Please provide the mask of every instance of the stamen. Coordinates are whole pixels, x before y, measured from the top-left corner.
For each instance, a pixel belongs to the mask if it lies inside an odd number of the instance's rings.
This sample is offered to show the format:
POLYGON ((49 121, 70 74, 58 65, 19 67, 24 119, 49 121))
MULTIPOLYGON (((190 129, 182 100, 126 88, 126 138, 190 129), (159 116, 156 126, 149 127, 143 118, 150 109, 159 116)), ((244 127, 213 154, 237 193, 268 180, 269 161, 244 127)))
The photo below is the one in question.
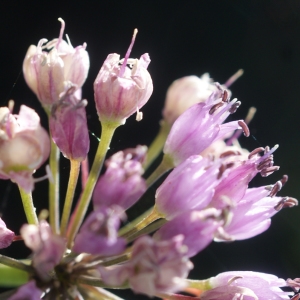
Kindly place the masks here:
POLYGON ((139 110, 138 106, 137 108, 136 121, 141 121, 143 118, 143 113, 140 111, 139 110))
POLYGON ((241 276, 236 276, 228 280, 228 285, 232 284, 235 280, 244 278, 241 276))
POLYGON ((13 239, 13 242, 18 241, 22 241, 23 239, 21 235, 17 235, 19 236, 15 236, 13 239))
POLYGON ((233 151, 235 150, 228 150, 230 151, 223 152, 220 156, 220 158, 222 158, 234 155, 241 155, 241 152, 237 150, 233 151))
POLYGON ((245 123, 248 125, 252 120, 257 110, 255 107, 250 107, 248 111, 248 113, 245 119, 245 123))
POLYGON ((58 18, 58 21, 62 22, 61 23, 61 27, 59 36, 58 40, 56 44, 56 49, 60 48, 59 47, 59 45, 63 38, 64 28, 65 30, 65 23, 63 19, 62 18, 58 18))
POLYGON ((243 69, 239 69, 236 73, 229 78, 224 85, 225 86, 228 88, 230 86, 240 77, 242 76, 244 72, 243 69))
POLYGON ((273 172, 278 170, 281 168, 278 166, 273 166, 268 168, 267 168, 261 171, 260 173, 262 177, 266 177, 273 173, 273 172))
POLYGON ((273 197, 281 190, 282 186, 282 185, 281 181, 277 181, 274 185, 270 192, 269 197, 273 197))
POLYGON ((241 104, 241 103, 242 102, 238 101, 234 103, 229 110, 230 115, 231 114, 235 113, 237 109, 238 109, 241 104))
POLYGON ((246 123, 242 120, 241 120, 237 122, 239 123, 237 124, 241 127, 242 127, 243 132, 246 137, 249 137, 250 135, 250 131, 246 123))
POLYGON ((129 47, 124 58, 124 60, 119 73, 119 77, 122 77, 124 75, 126 66, 127 65, 127 61, 128 59, 134 44, 136 36, 138 32, 138 30, 136 29, 134 29, 132 40, 130 45, 129 46, 129 47))
POLYGON ((227 90, 225 88, 222 95, 222 102, 223 102, 227 103, 229 99, 229 94, 227 90))
POLYGON ((283 178, 281 180, 282 186, 284 186, 288 180, 288 175, 283 175, 283 178))
POLYGON ((266 146, 264 150, 264 155, 259 159, 258 163, 261 163, 259 162, 263 161, 278 149, 279 145, 278 144, 276 145, 270 150, 269 146, 266 146))
POLYGON ((209 114, 212 115, 216 110, 224 105, 224 101, 223 103, 222 101, 218 103, 214 105, 213 105, 209 111, 209 114))
POLYGON ((283 208, 290 207, 288 208, 293 207, 298 205, 298 200, 294 198, 290 197, 286 197, 282 198, 274 208, 276 211, 280 211, 283 208))
POLYGON ((255 155, 265 150, 265 148, 261 147, 254 149, 253 151, 249 153, 248 158, 249 159, 250 159, 255 155))

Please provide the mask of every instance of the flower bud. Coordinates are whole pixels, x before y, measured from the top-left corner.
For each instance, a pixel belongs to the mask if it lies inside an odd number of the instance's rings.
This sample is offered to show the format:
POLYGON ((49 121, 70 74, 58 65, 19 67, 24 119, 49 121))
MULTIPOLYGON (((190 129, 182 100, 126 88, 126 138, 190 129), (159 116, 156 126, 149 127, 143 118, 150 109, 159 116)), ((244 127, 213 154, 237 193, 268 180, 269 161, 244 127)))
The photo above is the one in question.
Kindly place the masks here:
POLYGON ((60 17, 59 20, 62 24, 60 34, 58 39, 55 39, 42 46, 48 40, 44 39, 40 40, 37 46, 31 45, 26 54, 23 64, 23 74, 28 85, 36 95, 40 102, 45 106, 50 106, 60 98, 60 94, 64 92, 65 87, 69 84, 75 85, 78 89, 82 86, 86 79, 89 68, 89 56, 85 49, 87 44, 84 44, 75 48, 69 42, 62 41, 65 24, 63 20, 60 17), (47 52, 43 51, 45 48, 51 51, 47 52))
POLYGON ((199 210, 204 208, 209 204, 213 197, 214 193, 214 188, 217 186, 221 179, 223 174, 220 176, 221 161, 211 162, 207 159, 196 155, 190 157, 174 169, 156 191, 156 200, 155 200, 157 212, 163 215, 168 221, 188 210, 197 209, 199 210))
POLYGON ((115 206, 109 207, 102 207, 91 213, 83 224, 78 235, 76 236, 73 249, 72 250, 77 253, 86 252, 94 255, 107 256, 120 254, 125 248, 126 244, 126 240, 124 238, 118 237, 118 230, 120 226, 120 219, 124 216, 123 212, 119 207, 115 206))
POLYGON ((146 155, 147 147, 143 146, 139 146, 134 149, 128 149, 124 151, 121 151, 115 154, 108 160, 106 162, 107 169, 104 175, 100 177, 96 185, 93 196, 93 203, 95 208, 102 206, 113 205, 113 204, 118 205, 125 210, 132 206, 141 196, 147 189, 145 180, 141 176, 144 171, 142 167, 142 163, 146 155))
POLYGON ((21 227, 20 232, 22 236, 27 247, 29 247, 33 252, 33 256, 32 263, 41 279, 47 281, 51 279, 49 273, 60 261, 65 251, 66 247, 66 243, 64 238, 53 233, 49 225, 46 221, 41 221, 38 226, 31 224, 25 224, 21 227))
POLYGON ((213 208, 210 208, 205 210, 199 211, 189 211, 181 214, 165 224, 154 234, 153 239, 161 241, 170 239, 180 234, 184 237, 183 241, 183 245, 187 246, 188 250, 186 254, 188 257, 192 257, 209 245, 212 241, 215 233, 218 227, 222 225, 222 220, 217 220, 221 212, 213 208))
POLYGON ((32 175, 38 167, 42 165, 49 156, 50 148, 50 141, 47 132, 41 127, 39 117, 35 112, 35 111, 26 106, 22 105, 20 109, 19 115, 13 116, 7 107, 0 108, 0 178, 5 179, 10 179, 18 184, 27 192, 33 189, 33 180, 32 175))
POLYGON ((163 241, 156 241, 148 236, 144 236, 135 241, 132 247, 132 252, 130 260, 122 265, 115 266, 107 268, 100 267, 99 270, 104 282, 110 285, 121 285, 128 282, 132 290, 137 293, 145 294, 151 297, 161 292, 166 293, 179 291, 186 286, 185 278, 187 277, 189 271, 193 268, 193 264, 189 261, 185 253, 186 247, 182 245, 183 236, 179 235, 169 240, 163 241))
POLYGON ((206 300, 219 299, 225 300, 240 299, 254 299, 258 300, 281 299, 289 299, 289 292, 285 292, 280 289, 280 287, 286 286, 285 281, 273 275, 263 273, 247 271, 232 271, 228 272, 225 272, 218 275, 207 280, 211 289, 201 294, 200 299, 206 300))
POLYGON ((131 44, 124 59, 120 60, 120 55, 116 54, 109 54, 98 74, 94 83, 94 93, 97 112, 101 122, 113 122, 121 125, 125 123, 127 118, 135 112, 139 112, 139 109, 146 104, 151 95, 153 90, 153 86, 151 77, 147 70, 150 60, 148 53, 142 55, 139 60, 129 58, 130 53, 134 42, 137 31, 135 31, 131 44))
POLYGON ((67 90, 58 102, 53 105, 49 121, 50 132, 52 138, 64 156, 69 159, 80 161, 85 159, 89 150, 90 143, 85 108, 87 101, 77 99, 76 94, 72 94, 72 87, 67 90))
POLYGON ((13 232, 6 227, 6 225, 2 219, 0 217, 0 249, 6 248, 11 245, 12 242, 15 236, 14 232, 13 232))
POLYGON ((212 79, 210 78, 208 73, 204 73, 200 78, 196 76, 187 76, 176 80, 172 83, 168 89, 166 97, 165 104, 163 111, 163 116, 164 118, 171 126, 179 116, 190 107, 195 104, 206 101, 211 94, 217 90, 217 86, 212 83, 212 79))
POLYGON ((196 104, 188 109, 175 121, 167 138, 163 151, 167 155, 172 159, 175 166, 177 165, 189 157, 189 156, 199 154, 207 148, 214 142, 225 137, 228 133, 232 133, 234 130, 242 128, 247 136, 250 134, 247 126, 242 120, 238 121, 233 121, 228 123, 222 124, 229 115, 235 112, 235 110, 239 107, 240 103, 235 99, 231 101, 227 98, 228 94, 226 90, 224 90, 221 98, 218 98, 219 94, 218 92, 213 94, 204 102, 196 104))

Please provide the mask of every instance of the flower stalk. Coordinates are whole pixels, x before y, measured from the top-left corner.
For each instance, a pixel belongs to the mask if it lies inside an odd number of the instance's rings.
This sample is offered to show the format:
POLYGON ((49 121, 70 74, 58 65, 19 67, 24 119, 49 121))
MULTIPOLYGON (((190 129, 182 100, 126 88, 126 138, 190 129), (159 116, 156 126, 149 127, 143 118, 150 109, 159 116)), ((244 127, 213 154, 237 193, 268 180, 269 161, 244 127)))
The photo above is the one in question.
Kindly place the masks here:
POLYGON ((77 233, 85 215, 96 183, 102 168, 105 157, 114 133, 116 129, 119 125, 118 123, 102 123, 102 127, 101 140, 98 147, 91 170, 90 171, 88 179, 77 209, 75 210, 75 214, 69 227, 67 236, 68 244, 67 244, 69 248, 73 245, 74 238, 77 233))
POLYGON ((69 179, 67 192, 65 200, 64 205, 63 213, 61 221, 61 225, 60 229, 61 235, 65 235, 66 233, 71 210, 74 196, 80 170, 80 161, 75 160, 71 159, 70 162, 70 166, 71 166, 69 179))
POLYGON ((51 147, 49 160, 49 164, 52 176, 52 180, 49 181, 49 222, 51 227, 53 231, 54 232, 58 234, 59 232, 59 177, 60 179, 59 172, 60 151, 59 149, 53 141, 51 138, 51 147))
POLYGON ((32 194, 31 192, 27 193, 24 190, 24 189, 19 186, 19 189, 23 205, 27 220, 29 224, 32 224, 37 225, 38 223, 38 219, 36 214, 36 210, 33 203, 32 194))

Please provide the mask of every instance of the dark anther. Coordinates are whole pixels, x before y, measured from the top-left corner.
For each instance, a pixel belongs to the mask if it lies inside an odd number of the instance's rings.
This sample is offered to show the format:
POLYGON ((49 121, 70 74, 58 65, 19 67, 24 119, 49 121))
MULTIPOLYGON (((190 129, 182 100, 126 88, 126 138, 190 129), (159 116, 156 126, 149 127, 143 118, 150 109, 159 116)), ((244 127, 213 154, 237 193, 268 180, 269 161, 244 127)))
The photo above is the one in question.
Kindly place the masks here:
POLYGON ((224 105, 224 104, 222 101, 218 103, 214 105, 213 105, 209 111, 209 114, 212 115, 216 110, 224 105))
POLYGON ((278 166, 271 166, 273 167, 269 167, 265 169, 263 169, 260 173, 262 177, 266 177, 273 173, 275 171, 279 170, 280 167, 278 166))
POLYGON ((257 166, 257 170, 261 171, 262 170, 268 167, 272 167, 274 163, 273 158, 273 156, 272 155, 268 157, 264 160, 260 162, 257 166))
POLYGON ((283 175, 283 179, 282 177, 281 181, 283 187, 288 180, 288 175, 283 175))
POLYGON ((240 120, 239 122, 238 120, 238 124, 241 128, 242 127, 243 132, 246 137, 249 137, 250 135, 250 131, 247 125, 244 121, 240 120))
POLYGON ((277 181, 274 185, 270 192, 269 197, 273 197, 280 191, 282 187, 282 183, 281 181, 277 181))
POLYGON ((222 164, 221 165, 219 169, 219 172, 217 176, 217 179, 220 179, 226 169, 226 165, 222 164))
POLYGON ((222 102, 227 103, 229 99, 228 95, 229 96, 228 90, 227 92, 226 88, 223 92, 222 97, 222 102))
POLYGON ((298 200, 294 198, 290 197, 286 197, 282 198, 274 208, 276 211, 280 211, 283 208, 289 207, 293 207, 298 205, 298 200))
POLYGON ((241 103, 242 102, 238 101, 236 102, 230 107, 229 112, 231 114, 235 113, 238 108, 241 104, 241 103))
POLYGON ((255 149, 248 155, 248 159, 250 159, 257 154, 265 150, 265 148, 261 147, 255 149))
POLYGON ((233 150, 228 150, 230 151, 223 152, 220 156, 220 158, 222 158, 234 155, 241 155, 241 152, 236 150, 235 151, 233 150))

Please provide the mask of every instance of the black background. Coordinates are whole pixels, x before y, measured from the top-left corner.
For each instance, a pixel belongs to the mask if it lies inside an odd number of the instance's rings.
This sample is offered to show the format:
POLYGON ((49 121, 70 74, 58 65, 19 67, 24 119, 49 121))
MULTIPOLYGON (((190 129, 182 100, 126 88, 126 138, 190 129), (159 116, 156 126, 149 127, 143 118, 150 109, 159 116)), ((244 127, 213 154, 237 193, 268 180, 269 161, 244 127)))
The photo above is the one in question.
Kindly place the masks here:
MULTIPOLYGON (((149 69, 154 85, 154 93, 147 105, 143 108, 144 118, 139 124, 131 117, 123 127, 118 129, 111 146, 110 153, 139 144, 149 144, 157 133, 167 87, 177 78, 188 75, 201 75, 208 71, 215 81, 223 82, 241 67, 246 73, 232 86, 233 96, 242 101, 242 106, 232 118, 239 119, 245 116, 250 106, 256 106, 258 112, 249 127, 254 137, 241 138, 241 144, 251 150, 259 146, 280 144, 275 154, 275 164, 282 166, 279 171, 267 178, 255 178, 253 186, 273 183, 287 173, 290 179, 280 194, 300 198, 298 175, 300 143, 299 129, 300 29, 300 4, 299 0, 229 1, 220 0, 152 1, 20 1, 1 1, 0 18, 1 45, 0 50, 0 105, 5 106, 10 98, 16 101, 16 109, 23 103, 37 110, 45 127, 47 122, 44 113, 34 95, 26 86, 21 71, 23 58, 30 44, 36 44, 42 38, 52 39, 58 36, 60 25, 56 18, 61 17, 66 21, 66 30, 74 47, 86 41, 91 63, 89 76, 83 88, 83 97, 88 99, 88 119, 90 130, 99 137, 100 127, 94 106, 92 84, 107 54, 115 52, 124 56, 131 39, 133 29, 138 27, 139 31, 131 57, 137 57, 148 51, 152 60, 149 69)), ((274 217, 270 230, 252 239, 228 244, 213 243, 194 259, 195 268, 189 277, 196 279, 203 279, 228 270, 251 270, 275 274, 283 278, 300 276, 300 261, 298 257, 300 250, 299 208, 284 210, 274 217)), ((9 227, 17 233, 25 218, 16 186, 5 181, 0 184, 0 206, 3 218, 9 227)), ((38 212, 47 205, 47 183, 39 183, 34 192, 34 199, 38 212)), ((30 253, 18 242, 0 252, 20 259, 30 253)), ((63 159, 62 168, 62 180, 65 185, 68 176, 69 164, 63 159)), ((91 160, 98 141, 91 135, 91 160)), ((144 297, 121 294, 127 299, 141 299, 144 297)), ((44 170, 39 170, 36 176, 44 175, 44 170)))

